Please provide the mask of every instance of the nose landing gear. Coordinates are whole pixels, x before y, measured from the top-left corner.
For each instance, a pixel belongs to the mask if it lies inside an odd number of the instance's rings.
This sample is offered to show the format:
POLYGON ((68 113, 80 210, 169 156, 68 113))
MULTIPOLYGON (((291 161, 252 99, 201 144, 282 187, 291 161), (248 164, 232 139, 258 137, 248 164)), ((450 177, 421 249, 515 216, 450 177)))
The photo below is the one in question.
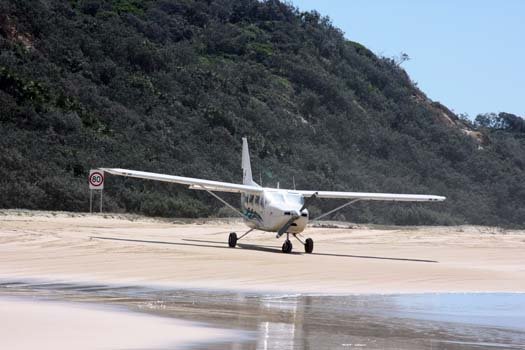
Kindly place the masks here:
MULTIPOLYGON (((304 252, 309 254, 313 252, 314 245, 314 241, 310 238, 307 238, 304 242, 296 235, 298 234, 292 234, 300 243, 304 245, 305 250, 306 251, 304 252)), ((291 242, 289 239, 289 233, 287 233, 287 238, 283 244, 282 249, 283 253, 291 253, 293 247, 291 242)))
MULTIPOLYGON (((295 238, 302 244, 303 244, 305 251, 305 253, 309 254, 313 252, 314 245, 314 241, 310 238, 307 238, 304 242, 299 236, 298 238, 298 234, 293 234, 294 238, 295 238)), ((284 249, 283 247, 283 251, 284 253, 284 249)), ((283 246, 284 248, 284 245, 283 246)))
POLYGON ((283 253, 291 253, 293 247, 291 241, 287 238, 284 243, 283 242, 282 249, 283 253))

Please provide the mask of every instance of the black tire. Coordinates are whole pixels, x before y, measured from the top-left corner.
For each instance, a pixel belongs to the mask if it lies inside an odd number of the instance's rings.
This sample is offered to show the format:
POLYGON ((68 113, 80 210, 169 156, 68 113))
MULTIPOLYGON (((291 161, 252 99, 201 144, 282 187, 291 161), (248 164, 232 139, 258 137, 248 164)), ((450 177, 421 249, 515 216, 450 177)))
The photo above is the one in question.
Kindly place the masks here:
POLYGON ((293 247, 291 241, 287 239, 283 244, 282 249, 283 253, 291 253, 293 247))
POLYGON ((304 248, 305 246, 305 252, 308 253, 312 253, 313 251, 314 246, 314 242, 311 238, 307 238, 305 242, 304 248))
POLYGON ((236 246, 238 238, 235 232, 231 232, 229 236, 228 243, 229 247, 234 248, 236 246))

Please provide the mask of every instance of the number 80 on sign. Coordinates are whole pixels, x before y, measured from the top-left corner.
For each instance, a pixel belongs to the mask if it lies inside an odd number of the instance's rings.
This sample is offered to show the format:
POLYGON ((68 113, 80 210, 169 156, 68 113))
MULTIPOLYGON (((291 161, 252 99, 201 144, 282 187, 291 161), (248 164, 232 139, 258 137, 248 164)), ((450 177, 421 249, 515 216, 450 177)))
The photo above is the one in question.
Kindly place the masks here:
POLYGON ((89 179, 89 188, 92 189, 99 189, 99 190, 103 189, 104 185, 104 175, 102 171, 96 170, 90 170, 89 179))

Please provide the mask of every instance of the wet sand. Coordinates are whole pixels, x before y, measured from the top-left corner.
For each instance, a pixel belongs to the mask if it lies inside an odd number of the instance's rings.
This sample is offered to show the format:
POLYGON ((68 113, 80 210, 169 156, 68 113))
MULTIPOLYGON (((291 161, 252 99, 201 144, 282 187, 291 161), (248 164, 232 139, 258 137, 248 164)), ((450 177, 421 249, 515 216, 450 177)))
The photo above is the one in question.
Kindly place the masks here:
POLYGON ((272 233, 253 232, 240 241, 236 249, 227 247, 227 238, 230 231, 244 232, 245 226, 239 222, 210 221, 200 224, 188 224, 134 217, 76 215, 68 213, 1 211, 0 216, 0 278, 43 278, 79 282, 126 283, 190 288, 204 288, 268 292, 330 293, 336 294, 363 293, 478 292, 525 292, 525 232, 482 227, 434 227, 386 228, 360 227, 352 229, 308 227, 304 235, 315 239, 314 254, 304 254, 302 246, 294 241, 294 254, 282 254, 281 247, 283 239, 277 240, 272 233))
POLYGON ((40 298, 0 298, 0 348, 5 349, 15 349, 19 350, 32 349, 139 349, 179 348, 196 344, 214 344, 218 342, 234 339, 234 332, 201 326, 187 322, 150 315, 129 312, 122 309, 103 307, 99 304, 73 303, 44 301, 40 298))
MULTIPOLYGON (((227 339, 217 338, 215 345, 205 343, 188 345, 193 349, 353 349, 440 349, 461 350, 498 349, 525 349, 525 294, 409 294, 387 295, 317 296, 283 294, 277 293, 272 294, 161 289, 133 286, 89 285, 46 282, 12 282, 0 281, 0 308, 3 295, 15 295, 19 298, 30 297, 34 300, 59 300, 92 305, 96 309, 103 305, 122 308, 144 314, 195 321, 212 327, 199 334, 211 336, 214 329, 229 328, 220 334, 234 334, 227 339)), ((157 329, 155 320, 141 331, 146 334, 152 329, 159 332, 167 332, 163 328, 157 329)), ((107 339, 107 346, 116 340, 101 330, 99 340, 107 339)), ((87 332, 98 330, 87 326, 87 332)), ((37 324, 27 328, 40 328, 37 324)), ((122 349, 134 347, 118 346, 122 349)))

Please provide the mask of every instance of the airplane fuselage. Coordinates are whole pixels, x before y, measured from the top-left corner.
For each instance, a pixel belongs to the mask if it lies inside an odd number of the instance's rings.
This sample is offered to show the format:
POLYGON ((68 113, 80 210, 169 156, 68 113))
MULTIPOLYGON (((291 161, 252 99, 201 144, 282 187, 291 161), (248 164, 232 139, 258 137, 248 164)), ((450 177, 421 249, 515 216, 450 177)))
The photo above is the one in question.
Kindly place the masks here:
POLYGON ((287 231, 290 233, 301 233, 305 228, 308 222, 309 214, 307 209, 300 210, 304 203, 304 197, 299 193, 295 193, 289 190, 284 190, 265 188, 260 195, 246 194, 242 194, 241 199, 241 205, 244 216, 244 220, 247 226, 254 229, 272 232, 276 232, 294 216, 297 218, 291 225, 287 231))

